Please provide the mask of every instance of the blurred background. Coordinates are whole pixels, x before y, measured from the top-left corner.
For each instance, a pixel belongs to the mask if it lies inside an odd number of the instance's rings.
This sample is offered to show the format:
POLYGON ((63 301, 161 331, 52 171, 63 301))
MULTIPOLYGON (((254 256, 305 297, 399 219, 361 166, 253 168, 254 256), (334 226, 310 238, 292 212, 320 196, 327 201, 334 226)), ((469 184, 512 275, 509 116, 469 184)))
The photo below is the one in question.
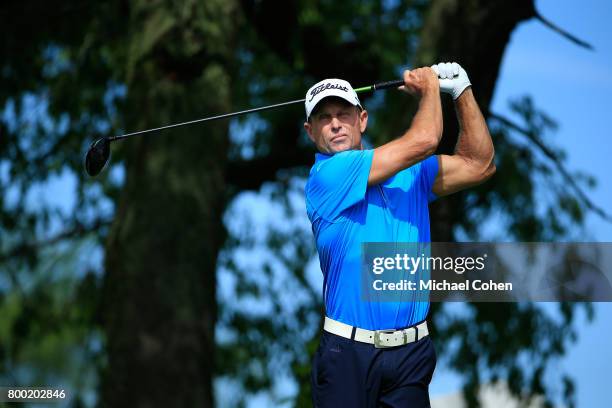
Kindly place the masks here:
MULTIPOLYGON (((95 179, 84 175, 83 156, 94 139, 303 97, 308 86, 325 77, 342 77, 357 87, 399 77, 403 69, 454 60, 465 66, 495 142, 497 174, 483 186, 438 200, 430 207, 433 241, 612 241, 612 186, 609 182, 611 149, 608 126, 612 85, 612 49, 609 24, 612 8, 607 1, 497 0, 315 1, 221 0, 68 2, 24 0, 0 4, 3 31, 0 53, 0 385, 64 387, 73 396, 65 406, 206 406, 225 407, 310 406, 309 369, 321 327, 321 275, 302 194, 314 151, 302 129, 304 110, 295 106, 224 121, 175 129, 114 143, 110 165, 95 179)), ((430 318, 439 360, 431 387, 434 407, 492 406, 608 407, 611 351, 607 345, 612 334, 612 307, 607 303, 526 303, 432 304, 430 318)), ((371 116, 366 138, 374 147, 392 139, 409 126, 416 102, 399 92, 389 91, 361 98, 371 116)), ((438 153, 451 153, 458 133, 451 101, 445 98, 445 134, 438 153)))

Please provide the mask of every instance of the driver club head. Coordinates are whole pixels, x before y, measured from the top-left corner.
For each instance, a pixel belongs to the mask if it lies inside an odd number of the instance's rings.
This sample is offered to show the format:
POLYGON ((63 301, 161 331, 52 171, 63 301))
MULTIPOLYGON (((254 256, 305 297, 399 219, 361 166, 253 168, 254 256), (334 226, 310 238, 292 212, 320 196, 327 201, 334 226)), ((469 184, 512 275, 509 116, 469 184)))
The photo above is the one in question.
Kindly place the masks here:
POLYGON ((88 175, 92 177, 97 176, 101 172, 108 162, 110 157, 110 141, 107 137, 103 137, 96 140, 92 143, 85 157, 85 169, 88 175))

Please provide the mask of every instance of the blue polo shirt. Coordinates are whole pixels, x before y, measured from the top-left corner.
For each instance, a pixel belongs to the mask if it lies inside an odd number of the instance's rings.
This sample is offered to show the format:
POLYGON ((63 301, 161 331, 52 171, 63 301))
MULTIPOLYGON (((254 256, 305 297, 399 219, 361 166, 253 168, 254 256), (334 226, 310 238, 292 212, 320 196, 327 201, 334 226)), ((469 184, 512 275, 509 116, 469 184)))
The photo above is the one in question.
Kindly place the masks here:
POLYGON ((331 155, 317 153, 315 163, 311 169, 305 190, 307 213, 311 222, 324 278, 323 293, 327 316, 350 325, 371 330, 408 327, 426 319, 430 302, 374 302, 361 300, 361 242, 430 242, 430 231, 428 203, 437 197, 431 190, 438 171, 438 161, 436 156, 432 156, 398 173, 382 183, 368 187, 367 183, 372 162, 374 150, 350 150, 331 155))

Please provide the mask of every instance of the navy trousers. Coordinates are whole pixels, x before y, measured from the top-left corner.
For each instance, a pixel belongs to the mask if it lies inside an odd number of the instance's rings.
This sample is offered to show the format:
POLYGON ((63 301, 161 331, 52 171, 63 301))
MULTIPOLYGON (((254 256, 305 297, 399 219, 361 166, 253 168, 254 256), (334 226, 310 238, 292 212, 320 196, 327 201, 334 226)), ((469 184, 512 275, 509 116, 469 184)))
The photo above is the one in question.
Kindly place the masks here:
POLYGON ((362 408, 387 407, 400 408, 413 408, 430 407, 428 388, 436 365, 437 358, 432 340, 427 336, 418 341, 397 347, 377 349, 373 345, 352 340, 323 331, 319 346, 313 359, 311 379, 313 406, 317 408, 333 407, 362 408))

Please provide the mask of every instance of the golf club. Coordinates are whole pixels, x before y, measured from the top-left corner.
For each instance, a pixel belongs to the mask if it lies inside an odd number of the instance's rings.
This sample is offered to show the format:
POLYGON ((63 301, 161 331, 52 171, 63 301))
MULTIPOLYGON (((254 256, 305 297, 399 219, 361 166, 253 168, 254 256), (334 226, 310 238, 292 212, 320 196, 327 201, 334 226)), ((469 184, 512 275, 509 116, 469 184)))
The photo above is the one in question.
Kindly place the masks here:
MULTIPOLYGON (((85 158, 85 169, 88 175, 92 177, 97 176, 104 168, 108 162, 110 157, 110 143, 119 140, 125 139, 132 136, 159 131, 171 128, 203 122, 216 120, 282 107, 305 102, 305 99, 301 99, 241 111, 230 113, 168 125, 156 128, 145 130, 109 137, 104 137, 97 139, 90 145, 85 158)), ((391 88, 396 88, 404 84, 404 80, 392 80, 354 89, 356 93, 373 92, 379 90, 391 88)))

